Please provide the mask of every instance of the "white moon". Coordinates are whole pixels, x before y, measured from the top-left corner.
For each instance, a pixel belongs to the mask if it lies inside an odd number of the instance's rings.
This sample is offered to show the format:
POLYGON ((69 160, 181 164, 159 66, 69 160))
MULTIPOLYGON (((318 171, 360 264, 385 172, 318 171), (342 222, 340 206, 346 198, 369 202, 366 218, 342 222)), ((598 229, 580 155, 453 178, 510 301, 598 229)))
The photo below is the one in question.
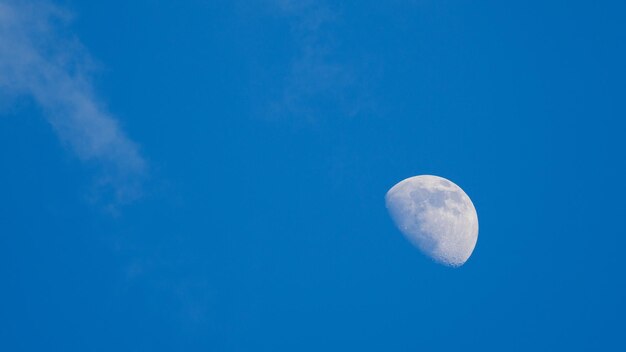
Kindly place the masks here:
POLYGON ((393 220, 404 236, 424 253, 438 263, 454 267, 462 266, 471 255, 476 245, 478 234, 478 219, 475 207, 465 192, 458 186, 452 182, 442 177, 427 175, 410 177, 398 183, 389 190, 386 195, 386 205, 393 220))

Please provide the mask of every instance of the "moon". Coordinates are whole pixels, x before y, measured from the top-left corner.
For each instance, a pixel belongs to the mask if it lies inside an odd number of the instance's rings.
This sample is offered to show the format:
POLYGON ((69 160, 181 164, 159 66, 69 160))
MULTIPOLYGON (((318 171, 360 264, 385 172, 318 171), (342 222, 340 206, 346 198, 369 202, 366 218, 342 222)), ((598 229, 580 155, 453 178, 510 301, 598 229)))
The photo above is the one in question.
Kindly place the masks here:
POLYGON ((395 224, 405 237, 423 253, 438 263, 453 267, 458 267, 464 264, 470 257, 475 247, 478 236, 478 219, 476 210, 468 195, 458 186, 445 178, 429 175, 421 175, 408 178, 394 185, 386 194, 386 206, 395 224))

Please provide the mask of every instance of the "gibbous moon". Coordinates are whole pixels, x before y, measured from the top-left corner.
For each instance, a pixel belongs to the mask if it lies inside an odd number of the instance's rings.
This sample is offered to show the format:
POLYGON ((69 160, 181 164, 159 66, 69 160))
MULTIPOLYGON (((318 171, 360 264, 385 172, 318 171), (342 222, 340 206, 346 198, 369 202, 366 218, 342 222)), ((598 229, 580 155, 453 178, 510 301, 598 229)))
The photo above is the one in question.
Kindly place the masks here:
POLYGON ((395 224, 408 240, 436 262, 445 265, 455 267, 463 265, 471 255, 476 245, 478 234, 478 220, 475 207, 465 192, 458 186, 445 178, 429 175, 422 175, 406 179, 398 183, 389 190, 386 195, 386 206, 395 224))

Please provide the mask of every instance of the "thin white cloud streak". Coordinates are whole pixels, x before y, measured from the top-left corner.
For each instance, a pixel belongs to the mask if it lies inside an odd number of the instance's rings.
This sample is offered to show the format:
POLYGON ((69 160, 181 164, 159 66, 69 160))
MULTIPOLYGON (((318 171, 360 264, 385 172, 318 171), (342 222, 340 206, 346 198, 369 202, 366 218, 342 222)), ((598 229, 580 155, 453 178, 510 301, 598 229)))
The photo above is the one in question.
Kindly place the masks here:
POLYGON ((71 147, 81 160, 96 163, 104 170, 98 182, 99 186, 113 191, 115 202, 132 200, 138 196, 140 181, 146 171, 146 163, 138 150, 138 146, 125 135, 115 118, 107 112, 93 90, 88 73, 90 62, 88 55, 78 40, 66 33, 69 14, 45 1, 24 1, 0 0, 0 94, 7 96, 28 95, 42 108, 45 116, 63 142, 71 147))
POLYGON ((334 28, 341 18, 337 10, 322 1, 269 0, 269 4, 281 15, 289 19, 290 27, 297 49, 288 73, 284 80, 284 87, 281 97, 272 104, 272 112, 276 114, 298 115, 314 123, 320 119, 319 107, 330 108, 336 112, 350 117, 370 108, 364 87, 365 83, 361 74, 363 61, 359 58, 338 59, 336 52, 341 44, 334 34, 334 28))

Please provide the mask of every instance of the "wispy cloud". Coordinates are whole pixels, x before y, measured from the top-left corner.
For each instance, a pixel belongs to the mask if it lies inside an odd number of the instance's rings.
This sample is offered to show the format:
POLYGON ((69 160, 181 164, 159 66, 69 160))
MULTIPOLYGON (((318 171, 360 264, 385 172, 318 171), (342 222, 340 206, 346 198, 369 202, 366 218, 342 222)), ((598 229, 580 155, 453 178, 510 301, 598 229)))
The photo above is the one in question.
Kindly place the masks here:
POLYGON ((125 202, 138 197, 141 180, 146 172, 146 162, 140 153, 136 144, 125 135, 116 119, 107 111, 93 89, 89 76, 90 59, 79 41, 67 32, 67 24, 71 18, 67 12, 46 1, 26 1, 0 0, 0 94, 7 96, 28 95, 42 108, 45 116, 63 142, 71 147, 82 161, 96 163, 103 171, 98 180, 99 187, 107 188, 113 192, 114 202, 125 202))
POLYGON ((325 109, 326 113, 330 110, 345 116, 353 116, 369 108, 362 71, 367 64, 363 58, 352 55, 338 55, 342 50, 340 41, 334 34, 336 27, 341 21, 341 12, 324 1, 269 0, 269 4, 280 15, 288 19, 296 50, 288 72, 284 79, 281 96, 272 103, 272 112, 276 114, 297 115, 315 121, 319 119, 320 109, 325 109))

